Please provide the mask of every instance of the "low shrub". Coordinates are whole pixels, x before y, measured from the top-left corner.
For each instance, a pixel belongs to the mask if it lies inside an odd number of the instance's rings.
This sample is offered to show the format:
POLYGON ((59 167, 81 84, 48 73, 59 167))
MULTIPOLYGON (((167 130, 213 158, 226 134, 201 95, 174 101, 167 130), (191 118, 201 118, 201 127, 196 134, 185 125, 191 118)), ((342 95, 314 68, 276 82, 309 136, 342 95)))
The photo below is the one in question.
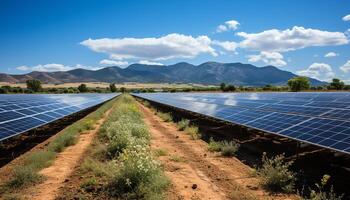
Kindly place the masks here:
POLYGON ((183 131, 184 130, 189 126, 190 122, 188 119, 180 119, 182 120, 177 123, 178 130, 183 131))
POLYGON ((30 166, 20 166, 22 167, 18 167, 13 170, 13 175, 9 182, 7 184, 8 187, 12 189, 19 188, 37 183, 41 181, 42 180, 42 176, 37 173, 37 171, 30 166))
POLYGON ((171 114, 169 113, 158 112, 157 115, 165 122, 172 122, 173 120, 171 114))
POLYGON ((29 166, 34 170, 39 170, 43 168, 45 168, 51 165, 52 162, 56 156, 57 155, 53 152, 49 151, 39 151, 31 154, 25 159, 24 164, 25 166, 29 166))
POLYGON ((169 153, 164 149, 156 149, 155 151, 154 149, 153 155, 157 157, 164 156, 165 156, 169 153))
POLYGON ((221 154, 224 156, 228 156, 226 157, 233 156, 234 156, 238 150, 239 148, 239 144, 235 143, 237 142, 232 141, 228 142, 229 141, 223 141, 221 144, 221 154))
POLYGON ((114 165, 107 163, 103 163, 99 161, 97 161, 94 159, 88 158, 83 161, 83 162, 80 169, 81 169, 83 173, 90 172, 91 172, 97 177, 110 177, 112 176, 113 168, 114 165))
POLYGON ((131 145, 130 148, 126 149, 121 155, 115 175, 109 185, 109 190, 112 196, 116 196, 121 198, 130 199, 143 199, 148 196, 153 196, 161 193, 168 184, 167 178, 163 174, 159 163, 154 160, 151 155, 149 148, 139 145, 131 145))
POLYGON ((138 138, 142 138, 146 140, 150 140, 150 134, 148 129, 146 125, 144 124, 133 124, 132 128, 131 129, 131 135, 134 137, 138 138))
POLYGON ((295 179, 295 174, 291 171, 289 169, 293 162, 285 162, 284 159, 284 155, 278 155, 274 157, 270 158, 267 157, 265 152, 262 157, 262 167, 257 170, 257 174, 263 179, 262 184, 265 187, 270 190, 275 191, 292 192, 294 189, 296 178, 295 179))
POLYGON ((151 105, 148 101, 144 101, 142 102, 144 106, 149 107, 151 107, 151 105))
POLYGON ((126 134, 121 134, 114 136, 115 137, 111 140, 110 141, 107 146, 107 154, 110 159, 116 158, 127 148, 130 143, 131 137, 129 134, 125 133, 126 134))
POLYGON ((82 188, 86 190, 93 190, 94 187, 98 185, 98 183, 95 177, 90 177, 92 178, 89 178, 85 180, 84 181, 80 186, 82 188))
POLYGON ((211 137, 208 144, 208 150, 211 152, 217 152, 221 151, 222 145, 222 143, 221 142, 213 141, 215 140, 211 137))
POLYGON ((194 126, 188 126, 187 128, 186 126, 185 132, 191 136, 189 137, 193 140, 196 140, 201 138, 201 135, 200 135, 198 127, 194 126))
POLYGON ((324 175, 322 179, 321 180, 320 184, 316 183, 315 186, 316 186, 316 190, 311 190, 311 192, 309 196, 307 197, 305 197, 305 199, 314 200, 339 200, 343 199, 344 195, 337 195, 334 190, 332 185, 329 190, 328 192, 325 188, 327 186, 328 182, 331 177, 328 175, 324 175))
POLYGON ((77 136, 78 134, 68 132, 64 132, 56 137, 48 146, 48 150, 53 152, 57 152, 58 153, 63 151, 65 147, 67 147, 76 144, 77 140, 77 136))
POLYGON ((88 130, 93 130, 94 128, 95 121, 91 119, 87 120, 86 119, 83 123, 83 131, 88 130))

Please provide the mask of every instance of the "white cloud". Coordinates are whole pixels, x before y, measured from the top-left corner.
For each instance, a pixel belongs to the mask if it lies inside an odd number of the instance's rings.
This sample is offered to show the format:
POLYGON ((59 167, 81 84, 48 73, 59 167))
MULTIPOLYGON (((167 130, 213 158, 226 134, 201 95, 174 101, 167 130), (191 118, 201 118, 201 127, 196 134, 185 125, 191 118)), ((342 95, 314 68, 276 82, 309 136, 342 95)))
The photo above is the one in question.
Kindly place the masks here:
POLYGON ((225 41, 213 41, 212 43, 215 45, 219 46, 225 50, 228 51, 232 51, 234 52, 238 46, 239 45, 235 42, 225 41))
POLYGON ((296 72, 298 75, 305 76, 318 79, 324 81, 329 81, 333 78, 335 77, 335 73, 333 71, 331 66, 327 64, 323 63, 314 63, 307 68, 308 69, 298 71, 296 72))
POLYGON ((350 60, 348 60, 344 65, 339 68, 344 72, 347 73, 350 71, 350 60))
POLYGON ((30 69, 31 68, 25 65, 21 66, 16 67, 17 70, 25 71, 29 71, 30 69))
POLYGON ((240 24, 238 21, 234 20, 229 20, 231 21, 227 21, 226 20, 225 25, 229 28, 227 29, 236 30, 240 24))
POLYGON ((350 21, 350 14, 347 15, 342 18, 344 22, 345 21, 350 21))
POLYGON ((108 38, 98 39, 88 39, 79 43, 89 48, 94 51, 99 52, 105 53, 109 54, 111 58, 116 59, 129 59, 131 58, 136 59, 165 60, 175 58, 193 58, 201 54, 210 54, 213 56, 217 56, 216 52, 211 46, 212 41, 209 37, 205 36, 201 36, 195 37, 174 33, 162 37, 156 38, 118 38, 112 39, 108 38))
POLYGON ((96 70, 101 69, 100 67, 96 67, 86 66, 79 64, 74 65, 76 66, 68 66, 61 64, 54 63, 51 63, 47 64, 41 64, 34 66, 25 66, 27 65, 16 67, 16 69, 24 71, 35 71, 46 72, 63 71, 67 71, 80 68, 92 70, 96 70))
POLYGON ((110 65, 123 66, 127 66, 129 63, 126 61, 120 61, 112 60, 104 59, 100 61, 99 64, 102 65, 110 65))
POLYGON ((228 20, 230 21, 226 21, 225 24, 221 24, 217 27, 216 32, 220 33, 223 32, 230 30, 235 30, 239 28, 237 27, 241 24, 237 21, 235 20, 228 20))
POLYGON ((251 62, 258 62, 260 61, 270 65, 277 66, 277 67, 284 66, 287 64, 284 60, 284 59, 283 55, 277 52, 269 52, 263 51, 259 53, 261 54, 255 55, 250 55, 248 56, 248 60, 251 62))
POLYGON ((258 33, 250 33, 240 32, 236 34, 244 38, 244 40, 240 42, 240 47, 245 48, 250 50, 259 51, 282 52, 291 51, 308 47, 338 45, 348 44, 349 42, 345 34, 341 32, 332 32, 319 30, 295 26, 291 29, 281 30, 274 29, 268 30, 258 33))
POLYGON ((227 31, 228 30, 226 26, 224 25, 219 25, 216 30, 216 32, 220 33, 223 32, 227 31))
POLYGON ((334 57, 338 56, 338 54, 334 52, 328 52, 328 53, 323 56, 328 58, 329 57, 334 57))
POLYGON ((157 65, 161 66, 165 64, 163 64, 158 62, 153 62, 146 60, 141 60, 137 63, 147 65, 157 65))

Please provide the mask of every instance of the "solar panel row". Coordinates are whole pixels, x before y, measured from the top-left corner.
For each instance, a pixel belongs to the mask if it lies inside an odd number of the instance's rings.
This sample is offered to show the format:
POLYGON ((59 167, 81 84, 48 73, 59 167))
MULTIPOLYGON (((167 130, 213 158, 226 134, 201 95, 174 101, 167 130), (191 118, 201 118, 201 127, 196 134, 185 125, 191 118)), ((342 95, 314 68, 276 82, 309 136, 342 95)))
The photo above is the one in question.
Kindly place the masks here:
POLYGON ((199 113, 230 122, 242 125, 274 134, 305 142, 346 153, 350 153, 350 93, 150 93, 146 94, 135 94, 136 96, 164 104, 199 113))
POLYGON ((108 100, 118 95, 119 94, 53 94, 49 95, 43 94, 20 94, 12 95, 4 94, 0 96, 0 141, 14 136, 34 128, 38 127, 82 110, 92 107, 108 100))

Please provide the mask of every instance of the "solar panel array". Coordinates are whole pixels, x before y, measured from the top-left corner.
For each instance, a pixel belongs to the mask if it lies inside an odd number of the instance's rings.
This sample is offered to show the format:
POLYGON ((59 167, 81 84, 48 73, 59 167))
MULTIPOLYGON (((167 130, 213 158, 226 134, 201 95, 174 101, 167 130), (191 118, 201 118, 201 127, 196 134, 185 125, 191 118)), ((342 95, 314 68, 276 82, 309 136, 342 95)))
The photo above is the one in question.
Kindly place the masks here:
POLYGON ((99 104, 108 100, 118 95, 119 94, 49 94, 2 94, 0 97, 0 141, 14 136, 29 130, 43 125, 64 117, 99 104))
POLYGON ((281 136, 327 148, 345 153, 350 153, 350 93, 340 92, 331 92, 315 93, 311 92, 299 93, 272 93, 155 93, 133 94, 136 96, 153 101, 206 115, 226 121, 281 136))

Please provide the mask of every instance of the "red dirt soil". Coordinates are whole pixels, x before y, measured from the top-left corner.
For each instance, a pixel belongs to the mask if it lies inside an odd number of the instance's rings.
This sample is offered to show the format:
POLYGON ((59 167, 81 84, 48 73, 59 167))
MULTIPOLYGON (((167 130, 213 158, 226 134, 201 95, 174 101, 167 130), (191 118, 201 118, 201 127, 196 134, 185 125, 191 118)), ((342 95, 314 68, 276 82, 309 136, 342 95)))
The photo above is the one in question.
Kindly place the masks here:
POLYGON ((161 149, 167 152, 167 156, 160 156, 160 160, 164 166, 166 175, 171 179, 172 185, 168 193, 167 199, 260 199, 298 199, 298 197, 293 195, 275 194, 271 194, 259 187, 259 179, 253 176, 253 170, 249 166, 245 165, 236 158, 226 158, 221 156, 217 153, 212 153, 207 150, 207 143, 201 140, 192 140, 189 135, 182 131, 178 131, 174 123, 168 123, 164 122, 147 107, 140 105, 140 107, 145 116, 144 120, 149 127, 152 136, 151 143, 152 150, 161 149))

